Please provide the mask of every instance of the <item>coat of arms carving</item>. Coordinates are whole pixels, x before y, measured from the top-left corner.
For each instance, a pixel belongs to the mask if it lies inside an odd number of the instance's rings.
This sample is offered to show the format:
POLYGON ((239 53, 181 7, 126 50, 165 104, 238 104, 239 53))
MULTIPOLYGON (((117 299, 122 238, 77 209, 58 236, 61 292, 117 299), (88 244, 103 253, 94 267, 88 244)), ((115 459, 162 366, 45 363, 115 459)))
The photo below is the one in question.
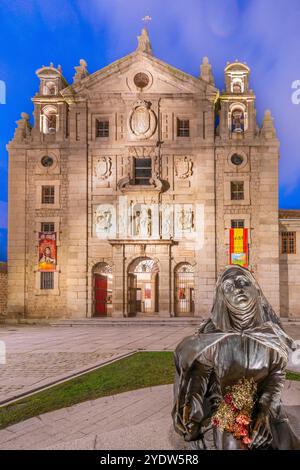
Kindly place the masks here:
POLYGON ((151 137, 155 131, 157 123, 156 115, 151 108, 151 103, 143 100, 139 100, 136 104, 131 114, 129 124, 131 130, 136 137, 145 139, 151 137))
POLYGON ((185 179, 189 177, 193 174, 193 164, 192 160, 185 156, 186 157, 181 157, 175 160, 175 172, 177 177, 181 179, 185 179))
POLYGON ((94 164, 94 174, 97 179, 99 179, 103 180, 108 178, 111 174, 111 165, 112 165, 110 157, 99 157, 95 159, 94 164))

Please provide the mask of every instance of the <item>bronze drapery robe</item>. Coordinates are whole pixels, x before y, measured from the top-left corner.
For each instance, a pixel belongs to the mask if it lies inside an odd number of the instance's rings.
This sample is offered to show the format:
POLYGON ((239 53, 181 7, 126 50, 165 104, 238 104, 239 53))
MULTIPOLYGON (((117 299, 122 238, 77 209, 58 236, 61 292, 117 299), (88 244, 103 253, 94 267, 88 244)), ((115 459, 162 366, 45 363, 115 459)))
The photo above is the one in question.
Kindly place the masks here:
MULTIPOLYGON (((199 432, 194 435, 192 439, 200 442, 201 432, 201 425, 206 419, 211 417, 217 406, 220 399, 224 396, 226 387, 235 384, 242 377, 248 378, 253 377, 258 387, 256 409, 260 410, 269 414, 272 437, 271 449, 300 449, 300 442, 292 430, 281 402, 281 394, 284 384, 289 349, 294 349, 293 340, 285 334, 278 318, 262 293, 254 278, 247 269, 235 266, 226 268, 217 283, 214 301, 210 319, 203 323, 195 335, 185 338, 177 347, 174 354, 176 373, 174 388, 174 405, 172 413, 175 430, 183 436, 190 438, 185 426, 186 417, 183 416, 185 405, 189 404, 189 422, 199 423, 199 432), (232 269, 239 270, 244 274, 254 283, 259 294, 253 313, 253 322, 250 328, 243 329, 236 329, 236 323, 232 326, 230 319, 231 313, 222 293, 221 284, 223 277, 232 269)), ((217 449, 239 448, 236 441, 237 447, 232 446, 233 439, 229 440, 223 439, 220 432, 214 431, 215 445, 217 449)))

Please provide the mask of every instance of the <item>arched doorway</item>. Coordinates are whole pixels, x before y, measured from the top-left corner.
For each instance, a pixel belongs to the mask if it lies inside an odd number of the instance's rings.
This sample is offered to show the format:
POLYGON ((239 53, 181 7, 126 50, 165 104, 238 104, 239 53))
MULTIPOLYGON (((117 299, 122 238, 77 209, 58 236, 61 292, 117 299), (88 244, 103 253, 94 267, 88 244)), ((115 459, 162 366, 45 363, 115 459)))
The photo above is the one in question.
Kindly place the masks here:
POLYGON ((112 267, 106 263, 100 262, 94 267, 93 272, 93 315, 96 317, 111 316, 112 308, 112 282, 113 278, 112 271, 112 267))
POLYGON ((180 263, 175 269, 175 312, 176 316, 192 316, 194 313, 194 271, 193 266, 188 263, 180 263))
POLYGON ((157 263, 152 258, 138 258, 130 264, 128 271, 128 313, 130 317, 139 314, 151 315, 158 311, 158 292, 159 270, 157 263))

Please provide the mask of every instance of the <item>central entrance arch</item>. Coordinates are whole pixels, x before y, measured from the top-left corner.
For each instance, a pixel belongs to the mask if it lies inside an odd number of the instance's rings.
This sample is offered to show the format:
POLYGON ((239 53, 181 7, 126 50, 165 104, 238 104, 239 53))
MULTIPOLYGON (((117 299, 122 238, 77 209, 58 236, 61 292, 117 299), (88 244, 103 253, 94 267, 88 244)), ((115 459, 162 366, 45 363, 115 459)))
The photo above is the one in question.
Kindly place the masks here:
POLYGON ((128 312, 129 316, 134 316, 138 314, 153 314, 158 312, 158 303, 159 269, 157 262, 148 257, 140 257, 135 260, 129 265, 128 272, 128 312))

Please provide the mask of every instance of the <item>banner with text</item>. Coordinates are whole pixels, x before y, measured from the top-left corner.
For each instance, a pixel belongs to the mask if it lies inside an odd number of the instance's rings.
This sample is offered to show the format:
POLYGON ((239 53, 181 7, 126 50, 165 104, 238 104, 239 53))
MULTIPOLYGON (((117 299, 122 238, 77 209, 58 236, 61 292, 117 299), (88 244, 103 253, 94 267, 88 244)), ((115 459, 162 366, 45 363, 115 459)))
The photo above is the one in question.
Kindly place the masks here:
POLYGON ((39 271, 55 271, 56 267, 56 232, 39 232, 39 271))

